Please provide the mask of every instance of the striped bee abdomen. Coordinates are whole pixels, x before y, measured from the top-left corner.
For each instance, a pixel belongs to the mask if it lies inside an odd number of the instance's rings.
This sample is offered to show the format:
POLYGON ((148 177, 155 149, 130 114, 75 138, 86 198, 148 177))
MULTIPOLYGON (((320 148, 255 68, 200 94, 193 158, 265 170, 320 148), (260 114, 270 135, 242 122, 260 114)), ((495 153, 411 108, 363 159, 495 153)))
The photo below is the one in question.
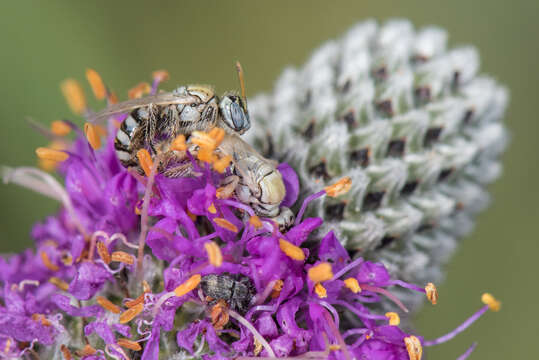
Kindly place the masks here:
POLYGON ((135 143, 139 143, 139 141, 134 141, 134 139, 141 138, 140 134, 142 129, 141 125, 147 118, 148 112, 144 109, 136 109, 130 113, 120 126, 117 132, 115 140, 115 144, 116 155, 124 167, 137 165, 136 156, 136 151, 138 148, 135 143))

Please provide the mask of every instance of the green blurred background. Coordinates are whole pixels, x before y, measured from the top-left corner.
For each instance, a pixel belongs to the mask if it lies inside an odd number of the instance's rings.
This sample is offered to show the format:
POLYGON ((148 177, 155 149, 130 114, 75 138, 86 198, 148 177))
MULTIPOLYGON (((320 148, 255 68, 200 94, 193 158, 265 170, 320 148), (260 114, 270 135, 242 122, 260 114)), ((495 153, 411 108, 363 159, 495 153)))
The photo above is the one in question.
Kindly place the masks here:
MULTIPOLYGON (((0 163, 10 165, 35 165, 34 148, 46 144, 46 140, 30 129, 25 120, 30 117, 45 124, 71 114, 59 91, 59 82, 68 76, 84 81, 85 67, 92 67, 99 71, 107 83, 124 98, 127 90, 140 81, 149 80, 151 71, 163 68, 169 70, 172 79, 164 86, 169 89, 178 84, 201 83, 215 84, 218 93, 238 87, 233 65, 235 60, 240 59, 246 72, 248 94, 270 90, 284 66, 302 64, 314 48, 328 39, 339 36, 356 22, 370 17, 383 20, 394 17, 408 18, 418 26, 436 24, 448 29, 451 45, 469 43, 476 45, 480 51, 482 71, 494 75, 510 89, 511 101, 505 120, 513 136, 509 150, 504 157, 504 176, 491 187, 494 200, 490 208, 480 216, 476 230, 464 241, 449 268, 446 282, 439 287, 440 301, 436 307, 429 306, 420 315, 417 323, 420 331, 428 339, 439 336, 457 325, 479 307, 481 292, 490 291, 503 301, 502 312, 490 314, 448 344, 426 350, 429 359, 454 359, 474 341, 480 342, 471 359, 539 359, 539 317, 535 315, 538 295, 536 262, 539 245, 536 229, 539 218, 539 193, 535 186, 539 172, 537 136, 539 132, 538 104, 539 4, 538 0, 472 2, 468 0, 436 1, 394 1, 396 2, 334 1, 172 1, 165 2, 111 1, 76 2, 72 1, 3 1, 0 5, 0 66, 2 85, 0 89, 0 163)), ((10 185, 0 187, 3 206, 0 210, 0 252, 18 251, 31 244, 29 233, 32 223, 55 211, 57 204, 31 192, 10 185)))

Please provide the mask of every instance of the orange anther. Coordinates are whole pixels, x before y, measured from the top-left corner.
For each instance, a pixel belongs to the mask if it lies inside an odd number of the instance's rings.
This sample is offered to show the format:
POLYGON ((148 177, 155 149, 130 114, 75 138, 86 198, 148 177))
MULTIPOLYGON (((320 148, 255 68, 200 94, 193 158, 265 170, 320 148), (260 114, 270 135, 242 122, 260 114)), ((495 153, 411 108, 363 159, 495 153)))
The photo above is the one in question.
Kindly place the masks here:
POLYGON ((116 305, 106 298, 101 296, 97 296, 96 300, 98 304, 106 310, 107 310, 113 313, 118 314, 121 312, 121 309, 116 305))
POLYGON ((86 344, 82 350, 76 351, 77 356, 82 357, 94 355, 97 351, 97 350, 90 345, 88 344, 86 344))
POLYGON ((103 261, 104 263, 108 265, 111 261, 111 257, 109 252, 106 246, 103 242, 99 241, 96 244, 98 254, 103 261))
POLYGON ((42 147, 38 147, 35 151, 37 156, 41 159, 54 161, 57 162, 61 162, 66 160, 70 157, 69 156, 66 152, 42 147))
POLYGON ((192 213, 188 210, 187 209, 187 214, 192 221, 196 221, 197 217, 196 215, 192 213))
POLYGON ((82 114, 87 108, 85 96, 81 86, 76 80, 72 79, 65 79, 61 84, 61 90, 71 110, 76 114, 82 114))
POLYGON ((484 293, 482 296, 481 300, 484 304, 488 305, 490 310, 496 312, 500 310, 501 308, 501 302, 497 300, 489 293, 484 293))
POLYGON ((308 270, 308 275, 311 280, 312 281, 316 283, 317 283, 329 280, 333 277, 332 269, 330 264, 326 262, 324 262, 312 267, 308 270))
POLYGON ((112 253, 111 257, 111 261, 124 263, 130 265, 134 264, 134 257, 131 255, 125 252, 121 251, 116 251, 112 253))
POLYGON ((50 277, 49 280, 49 282, 56 286, 58 288, 64 291, 67 291, 69 288, 69 284, 66 282, 62 280, 57 277, 50 277))
POLYGON ((151 292, 151 288, 149 284, 146 280, 143 280, 142 283, 143 288, 143 292, 151 292))
POLYGON ((216 214, 217 212, 217 211, 213 203, 208 207, 208 211, 212 214, 216 214))
POLYGON ((92 69, 86 69, 86 77, 91 87, 93 92, 96 99, 101 100, 105 98, 107 94, 107 91, 105 86, 100 75, 94 70, 92 69))
POLYGON ((177 287, 175 288, 174 292, 177 297, 180 297, 190 292, 196 288, 200 282, 201 280, 201 276, 200 274, 196 274, 192 276, 186 281, 177 287))
POLYGON ((143 293, 139 295, 136 299, 130 300, 125 302, 125 306, 129 308, 141 303, 144 303, 145 295, 146 291, 143 292, 143 293))
POLYGON ((319 298, 326 298, 327 296, 327 292, 325 288, 322 284, 318 283, 317 283, 314 288, 315 293, 317 294, 319 298))
POLYGON ((85 123, 84 128, 85 135, 89 143, 94 150, 96 150, 100 148, 101 144, 101 140, 95 125, 94 125, 90 123, 85 123))
POLYGON ((249 222, 251 225, 257 229, 260 229, 263 225, 260 219, 257 215, 254 215, 250 217, 249 222))
POLYGON ((421 360, 422 354, 422 347, 421 343, 418 338, 412 335, 408 337, 405 337, 404 340, 405 344, 409 357, 410 360, 421 360))
POLYGON ((127 323, 137 316, 137 315, 141 313, 144 307, 145 306, 141 303, 138 304, 128 309, 122 313, 120 315, 119 319, 120 323, 124 324, 127 323))
POLYGON ((60 136, 64 136, 70 133, 71 129, 71 127, 65 122, 61 120, 56 120, 51 123, 51 132, 55 135, 60 136))
POLYGON ((114 104, 118 103, 118 99, 117 95, 113 92, 109 93, 109 94, 107 99, 110 104, 114 104))
POLYGON ((302 249, 299 247, 295 245, 284 239, 279 239, 279 246, 281 250, 282 251, 289 257, 293 259, 298 261, 302 261, 305 259, 305 255, 302 249))
POLYGON ((186 140, 185 135, 181 134, 175 138, 171 144, 170 150, 175 151, 183 151, 187 150, 186 140))
POLYGON ((335 183, 324 188, 325 191, 328 196, 332 197, 336 197, 346 193, 350 190, 352 183, 351 178, 347 176, 341 179, 335 183))
POLYGON ((271 295, 271 298, 275 298, 279 297, 279 296, 284 284, 283 280, 280 280, 280 279, 276 281, 273 287, 271 295))
POLYGON ((54 271, 58 271, 59 269, 59 267, 55 264, 53 264, 45 251, 41 251, 40 254, 43 263, 49 270, 54 271))
POLYGON ((220 227, 236 233, 238 232, 238 228, 233 224, 227 220, 223 218, 214 218, 213 221, 220 227))
POLYGON ((438 297, 438 293, 436 287, 433 283, 428 283, 425 287, 426 295, 427 299, 434 305, 438 304, 437 303, 438 297))
POLYGON ((139 343, 125 338, 121 338, 117 340, 117 344, 122 347, 135 351, 139 351, 142 349, 139 343))
POLYGON ((400 323, 400 318, 398 314, 394 312, 386 312, 385 315, 389 320, 389 325, 394 326, 398 326, 400 323))
POLYGON ((63 344, 62 344, 60 348, 61 351, 63 355, 64 359, 65 360, 72 360, 72 355, 69 349, 63 344))
POLYGON ((150 154, 149 153, 146 149, 141 149, 137 151, 137 156, 140 165, 144 171, 145 175, 149 177, 151 173, 151 169, 153 165, 153 161, 150 154))
POLYGON ((153 79, 158 81, 161 82, 167 81, 169 79, 169 75, 168 71, 164 70, 157 70, 152 73, 152 77, 153 79))
POLYGON ((146 82, 141 82, 134 87, 129 90, 128 93, 128 97, 131 99, 139 98, 146 94, 148 94, 151 90, 151 85, 146 82))
POLYGON ((204 244, 205 249, 208 255, 209 263, 216 267, 220 267, 222 265, 223 259, 222 253, 219 246, 218 246, 215 242, 211 241, 204 244))
POLYGON ((344 280, 344 282, 345 286, 353 292, 356 293, 361 292, 361 288, 356 278, 351 277, 344 280))

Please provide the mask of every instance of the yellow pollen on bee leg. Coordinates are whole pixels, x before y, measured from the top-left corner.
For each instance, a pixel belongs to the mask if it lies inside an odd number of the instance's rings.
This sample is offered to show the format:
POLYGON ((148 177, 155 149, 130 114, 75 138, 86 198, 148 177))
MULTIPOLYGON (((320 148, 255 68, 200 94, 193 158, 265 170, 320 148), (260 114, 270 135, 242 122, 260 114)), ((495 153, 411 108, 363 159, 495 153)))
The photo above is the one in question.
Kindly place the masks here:
POLYGON ((48 148, 40 147, 38 147, 35 151, 36 155, 41 159, 45 160, 49 160, 57 162, 61 162, 66 160, 70 157, 69 156, 66 152, 48 148))
POLYGON ((211 264, 216 267, 220 267, 222 265, 223 259, 222 253, 219 246, 215 243, 215 242, 211 241, 204 244, 205 249, 208 255, 209 260, 210 264, 211 264))
POLYGON ((119 321, 122 324, 128 323, 130 321, 143 311, 144 305, 140 303, 128 309, 122 313, 120 314, 119 321))
POLYGON ((317 283, 329 280, 333 277, 333 274, 332 269, 330 264, 326 262, 324 262, 312 267, 308 270, 308 275, 311 280, 315 283, 317 283))
POLYGON ((167 81, 169 79, 169 75, 168 71, 164 70, 157 70, 153 72, 152 73, 152 78, 161 82, 167 81))
POLYGON ((65 122, 61 120, 57 120, 52 122, 50 128, 52 133, 57 136, 64 136, 69 134, 71 130, 71 127, 65 122))
POLYGON ((101 145, 101 140, 95 125, 94 125, 90 123, 85 123, 84 128, 84 132, 87 139, 92 148, 95 150, 99 149, 101 145))
POLYGON ((215 140, 216 139, 209 134, 211 133, 208 133, 200 131, 193 131, 192 134, 192 142, 197 145, 202 149, 205 149, 213 151, 217 146, 218 145, 215 140))
POLYGON ((225 134, 225 133, 224 129, 216 127, 212 129, 211 129, 208 134, 214 141, 217 147, 218 146, 219 146, 224 138, 225 134))
POLYGON ((282 251, 289 257, 293 259, 298 261, 302 261, 305 260, 305 254, 301 248, 284 239, 279 239, 279 246, 281 250, 282 251))
POLYGON ((326 298, 327 296, 327 292, 325 288, 322 284, 318 283, 317 283, 314 288, 315 293, 317 294, 319 298, 326 298))
POLYGON ((389 320, 389 325, 394 326, 398 326, 400 323, 400 318, 398 314, 394 312, 386 312, 385 315, 389 320))
POLYGON ((221 158, 217 160, 214 160, 213 165, 214 170, 215 170, 220 173, 222 173, 229 167, 231 162, 232 162, 232 156, 228 155, 226 155, 221 158))
POLYGON ((134 264, 134 257, 131 255, 125 252, 121 251, 116 251, 111 254, 111 261, 124 263, 130 265, 134 264))
POLYGON ((146 176, 149 177, 151 173, 151 169, 153 165, 153 161, 150 154, 149 154, 148 150, 144 149, 141 149, 137 151, 137 157, 142 168, 143 169, 146 176))
POLYGON ((216 223, 215 224, 222 228, 229 230, 229 231, 237 233, 238 232, 238 228, 233 224, 227 220, 223 218, 215 218, 212 220, 216 223))
POLYGON ((81 86, 76 80, 72 79, 65 79, 61 84, 61 90, 69 106, 73 113, 78 114, 82 114, 87 108, 85 96, 81 86))
POLYGON ((422 346, 418 338, 412 335, 408 337, 405 337, 404 340, 405 344, 409 357, 410 360, 421 360, 422 356, 422 346))
POLYGON ((434 305, 436 305, 438 300, 438 294, 436 286, 432 283, 428 283, 425 287, 426 296, 429 301, 434 305))
POLYGON ((328 196, 332 197, 336 197, 342 195, 346 193, 350 190, 352 183, 352 182, 351 178, 347 176, 341 179, 335 183, 324 188, 325 191, 328 196))
POLYGON ((171 144, 171 145, 170 149, 174 151, 183 151, 187 150, 186 139, 184 134, 180 134, 175 138, 171 144))
POLYGON ((103 100, 106 96, 107 95, 107 91, 102 79, 100 75, 94 70, 89 68, 87 69, 86 70, 86 77, 91 87, 95 97, 99 100, 103 100))
POLYGON ((59 267, 55 264, 53 264, 45 251, 41 251, 40 254, 43 263, 49 270, 54 271, 58 271, 59 269, 59 267))
POLYGON ((121 309, 116 305, 106 298, 101 296, 97 296, 96 300, 98 304, 106 310, 107 310, 115 314, 117 314, 121 313, 121 309))
POLYGON ((497 300, 489 293, 484 293, 481 298, 481 300, 484 304, 488 305, 490 310, 496 312, 500 310, 501 308, 501 302, 497 300))
POLYGON ((122 347, 135 351, 139 351, 142 349, 139 343, 133 341, 125 338, 121 338, 117 340, 117 344, 122 347))
POLYGON ((215 155, 213 154, 213 150, 206 148, 201 147, 198 152, 197 155, 198 160, 208 163, 211 163, 215 161, 215 155))
POLYGON ((186 281, 177 287, 175 288, 174 292, 177 297, 180 297, 190 292, 196 288, 200 282, 201 280, 201 276, 200 274, 196 274, 192 276, 186 281))
POLYGON ((362 290, 356 278, 351 277, 344 280, 344 285, 354 293, 358 293, 362 290))
POLYGON ((69 288, 69 284, 66 282, 57 277, 51 277, 50 279, 49 277, 49 282, 56 286, 58 288, 64 291, 67 291, 69 288))
POLYGON ((257 229, 260 229, 263 225, 260 219, 257 215, 254 215, 250 217, 249 222, 251 225, 257 229))
POLYGON ((132 88, 128 91, 128 95, 129 99, 133 99, 140 98, 144 95, 149 93, 151 90, 151 85, 146 82, 141 82, 134 87, 132 88))

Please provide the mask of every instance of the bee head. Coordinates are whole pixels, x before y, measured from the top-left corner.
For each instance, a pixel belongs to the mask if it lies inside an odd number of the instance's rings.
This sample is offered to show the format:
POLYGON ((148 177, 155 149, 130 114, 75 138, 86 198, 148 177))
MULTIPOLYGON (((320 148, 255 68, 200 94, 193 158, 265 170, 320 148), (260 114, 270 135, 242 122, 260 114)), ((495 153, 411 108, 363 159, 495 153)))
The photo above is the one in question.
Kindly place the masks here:
POLYGON ((225 95, 220 102, 219 107, 224 121, 226 125, 236 133, 240 135, 242 134, 250 128, 250 121, 249 116, 245 102, 243 101, 241 97, 234 95, 225 95))

